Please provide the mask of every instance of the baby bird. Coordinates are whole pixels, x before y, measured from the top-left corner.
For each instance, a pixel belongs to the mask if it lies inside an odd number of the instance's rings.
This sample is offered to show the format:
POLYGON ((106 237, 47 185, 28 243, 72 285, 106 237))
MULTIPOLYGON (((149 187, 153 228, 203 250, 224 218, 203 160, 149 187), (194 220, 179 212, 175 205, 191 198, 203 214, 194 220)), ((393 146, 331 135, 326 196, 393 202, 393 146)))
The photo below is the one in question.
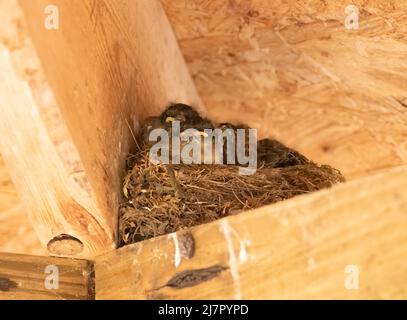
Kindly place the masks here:
POLYGON ((200 116, 198 112, 190 106, 189 106, 185 104, 177 103, 179 104, 173 104, 168 107, 161 115, 160 117, 162 122, 166 122, 173 121, 177 120, 181 122, 187 122, 191 123, 198 122, 201 117, 200 116))
POLYGON ((307 158, 298 152, 286 146, 280 142, 276 140, 266 139, 258 141, 258 148, 257 150, 258 162, 266 167, 277 168, 293 166, 306 164, 310 162, 307 158))
POLYGON ((160 118, 163 123, 170 123, 174 121, 180 121, 180 126, 181 132, 187 129, 191 128, 195 129, 199 131, 204 131, 204 129, 212 129, 213 125, 211 121, 205 118, 202 118, 197 111, 190 106, 183 104, 178 103, 171 105, 161 114, 160 118))
MULTIPOLYGON (((238 129, 245 129, 244 134, 244 151, 246 155, 249 150, 249 128, 245 125, 235 125, 228 123, 223 123, 214 125, 210 120, 201 117, 198 112, 188 105, 182 104, 172 104, 159 116, 146 118, 139 134, 139 138, 144 146, 151 147, 157 142, 149 140, 151 131, 155 129, 163 129, 169 133, 169 144, 167 147, 171 156, 173 151, 172 147, 173 143, 172 139, 176 133, 179 140, 180 151, 193 140, 201 142, 201 163, 211 164, 218 163, 228 164, 228 136, 225 134, 227 130, 236 138, 238 129), (215 144, 213 139, 204 139, 208 136, 204 129, 215 129, 215 127, 223 131, 223 158, 218 158, 221 156, 215 148, 215 144), (191 136, 184 131, 188 129, 193 129, 198 130, 191 136), (180 121, 180 127, 173 126, 175 121, 180 121), (179 130, 179 132, 173 132, 173 130, 179 130)), ((257 142, 257 160, 259 165, 271 168, 285 167, 305 164, 310 161, 298 152, 287 147, 283 144, 276 140, 268 139, 264 139, 257 142)), ((232 154, 232 163, 237 163, 238 159, 236 154, 232 154)), ((234 148, 230 151, 237 150, 236 140, 234 142, 234 148)))
POLYGON ((162 122, 160 117, 149 117, 144 121, 143 125, 140 130, 139 135, 141 142, 147 146, 151 147, 151 146, 155 144, 155 142, 154 141, 150 141, 149 138, 151 131, 155 129, 163 129, 169 132, 171 125, 172 124, 168 123, 162 122))
POLYGON ((151 148, 157 141, 150 141, 150 134, 153 129, 163 129, 167 131, 170 139, 169 144, 170 153, 171 153, 172 147, 172 142, 171 138, 175 132, 173 132, 173 125, 175 121, 179 121, 180 124, 179 129, 179 137, 181 137, 180 145, 181 149, 193 139, 201 141, 202 145, 202 159, 204 159, 204 137, 206 136, 205 129, 213 129, 214 126, 210 120, 201 117, 198 112, 188 105, 182 104, 173 104, 168 107, 159 117, 150 117, 146 119, 139 133, 139 138, 144 145, 151 148), (197 130, 196 134, 188 139, 184 139, 185 134, 183 133, 188 129, 193 129, 197 130))
MULTIPOLYGON (((237 138, 237 130, 240 129, 246 130, 244 132, 244 140, 245 144, 244 146, 246 155, 249 148, 249 130, 248 132, 249 127, 246 125, 240 124, 236 125, 229 123, 221 123, 216 127, 220 129, 221 129, 224 134, 228 131, 226 130, 231 130, 230 133, 233 133, 234 137, 235 135, 235 139, 237 138)), ((227 164, 228 158, 227 160, 228 149, 229 145, 228 144, 227 136, 225 135, 223 139, 224 144, 223 145, 223 164, 227 164)), ((234 163, 238 162, 237 156, 238 155, 234 154, 234 163)), ((235 140, 235 142, 234 148, 237 148, 237 144, 235 140)))

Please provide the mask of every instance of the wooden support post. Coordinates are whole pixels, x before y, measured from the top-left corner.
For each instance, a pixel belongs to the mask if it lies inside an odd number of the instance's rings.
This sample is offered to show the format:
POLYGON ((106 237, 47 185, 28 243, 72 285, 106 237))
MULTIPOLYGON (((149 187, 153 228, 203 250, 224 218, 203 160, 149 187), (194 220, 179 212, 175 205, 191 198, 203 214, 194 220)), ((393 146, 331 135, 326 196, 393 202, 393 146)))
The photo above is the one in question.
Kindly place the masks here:
POLYGON ((195 251, 191 250, 191 238, 179 233, 153 239, 126 247, 96 258, 96 299, 322 299, 407 299, 407 194, 407 166, 391 169, 388 173, 357 180, 315 193, 301 196, 269 206, 244 213, 192 229, 192 233, 195 243, 195 251))
POLYGON ((58 300, 62 299, 77 300, 81 300, 94 299, 94 268, 91 262, 84 260, 77 260, 60 258, 44 257, 0 253, 0 300, 58 300))
MULTIPOLYGON (((131 130, 137 131, 140 120, 151 114, 159 113, 169 102, 182 102, 191 104, 204 111, 164 11, 158 0, 121 1, 113 0, 57 0, 52 2, 53 6, 51 11, 46 10, 50 3, 46 0, 20 0, 32 38, 49 82, 77 147, 93 192, 89 205, 73 203, 59 176, 56 161, 45 140, 39 140, 37 127, 28 133, 33 136, 31 143, 43 150, 33 159, 14 155, 7 160, 7 164, 25 161, 27 166, 14 175, 16 184, 24 189, 27 179, 20 180, 27 174, 32 176, 25 198, 26 203, 31 198, 45 198, 54 205, 40 206, 33 202, 31 216, 42 241, 55 252, 78 255, 82 243, 87 256, 110 248, 116 237, 117 217, 122 179, 125 173, 125 158, 134 145, 131 130), (49 30, 44 22, 51 18, 59 20, 58 29, 49 30), (59 217, 59 212, 63 212, 63 223, 59 217), (62 235, 52 240, 51 233, 55 236, 62 235)), ((8 142, 7 149, 17 144, 13 140, 14 132, 22 130, 26 123, 13 125, 9 121, 8 142)), ((9 120, 17 115, 11 109, 6 113, 9 120)), ((31 107, 32 103, 26 99, 19 102, 31 107)), ((28 111, 22 108, 18 111, 21 117, 28 111)), ((25 144, 26 136, 20 136, 20 141, 25 144)), ((30 116, 36 116, 34 110, 30 116)), ((8 92, 13 95, 19 92, 8 92)))
POLYGON ((16 74, 11 63, 9 51, 0 45, 0 125, 3 137, 0 141, 0 150, 9 169, 10 174, 24 204, 29 218, 34 226, 41 241, 52 255, 68 255, 84 257, 92 257, 95 253, 114 249, 114 243, 110 227, 99 213, 91 200, 69 177, 43 123, 27 83, 21 80, 16 74))

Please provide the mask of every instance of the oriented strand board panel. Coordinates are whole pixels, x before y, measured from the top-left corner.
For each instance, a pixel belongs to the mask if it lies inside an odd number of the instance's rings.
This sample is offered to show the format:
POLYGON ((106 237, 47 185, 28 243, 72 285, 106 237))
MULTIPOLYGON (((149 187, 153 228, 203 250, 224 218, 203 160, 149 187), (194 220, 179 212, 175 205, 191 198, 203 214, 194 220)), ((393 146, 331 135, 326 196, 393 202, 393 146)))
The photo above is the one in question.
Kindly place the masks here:
POLYGON ((84 260, 80 260, 22 255, 0 253, 0 300, 82 300, 94 298, 93 268, 93 264, 84 260))
POLYGON ((223 121, 248 122, 252 126, 260 129, 259 136, 274 136, 318 162, 330 164, 340 169, 348 179, 364 176, 407 162, 407 2, 396 0, 385 1, 379 0, 332 1, 324 0, 293 1, 289 0, 212 0, 162 0, 176 33, 199 92, 211 117, 223 121), (359 9, 359 30, 349 30, 345 29, 346 7, 354 3, 359 9))
POLYGON ((119 249, 96 259, 96 299, 326 299, 407 299, 407 196, 405 192, 407 185, 407 167, 404 166, 376 176, 360 179, 312 194, 302 196, 194 228, 192 232, 195 243, 195 254, 190 249, 191 239, 179 233, 157 238, 119 249))

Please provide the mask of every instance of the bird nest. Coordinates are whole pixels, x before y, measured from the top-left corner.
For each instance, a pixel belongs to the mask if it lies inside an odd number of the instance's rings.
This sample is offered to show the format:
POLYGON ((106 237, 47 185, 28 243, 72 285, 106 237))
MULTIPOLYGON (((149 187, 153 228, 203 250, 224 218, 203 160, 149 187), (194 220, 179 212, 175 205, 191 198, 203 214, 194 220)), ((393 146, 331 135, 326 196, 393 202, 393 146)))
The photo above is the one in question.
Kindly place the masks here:
MULTIPOLYGON (((250 175, 241 175, 236 165, 208 164, 191 165, 179 164, 154 164, 150 161, 149 146, 145 141, 145 130, 141 130, 137 139, 139 150, 136 155, 131 155, 128 160, 128 171, 123 184, 123 194, 126 199, 125 203, 121 205, 119 229, 121 245, 125 245, 197 225, 210 222, 217 219, 291 198, 298 195, 307 193, 330 187, 336 183, 343 182, 344 178, 338 170, 326 165, 317 165, 299 153, 274 140, 267 139, 258 141, 257 149, 258 165, 256 172, 250 175)), ((163 116, 155 118, 165 123, 163 116)))

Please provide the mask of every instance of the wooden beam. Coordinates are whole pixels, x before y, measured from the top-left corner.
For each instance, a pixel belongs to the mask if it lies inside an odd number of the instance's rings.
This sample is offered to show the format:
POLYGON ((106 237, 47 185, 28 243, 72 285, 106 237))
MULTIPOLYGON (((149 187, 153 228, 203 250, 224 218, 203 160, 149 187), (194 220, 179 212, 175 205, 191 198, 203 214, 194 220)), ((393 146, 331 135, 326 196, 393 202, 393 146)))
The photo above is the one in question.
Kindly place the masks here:
POLYGON ((24 254, 39 255, 43 255, 47 252, 42 247, 35 232, 27 218, 24 206, 22 205, 17 191, 12 182, 7 169, 0 155, 0 252, 10 252, 24 254))
POLYGON ((0 140, 0 150, 7 165, 12 179, 20 194, 22 202, 25 204, 28 216, 44 246, 54 255, 72 255, 80 257, 92 257, 98 252, 103 252, 114 248, 113 231, 87 194, 70 179, 69 174, 65 169, 45 126, 40 116, 39 111, 27 83, 18 77, 12 66, 9 50, 0 45, 0 127, 4 138, 0 140))
MULTIPOLYGON (((28 84, 45 128, 70 179, 87 194, 91 197, 90 191, 79 155, 76 150, 71 137, 57 105, 52 92, 46 80, 31 40, 28 36, 28 31, 24 22, 23 14, 17 0, 2 0, 0 4, 0 42, 10 51, 10 57, 14 69, 19 78, 28 84)), ((7 168, 1 158, 0 161, 0 252, 9 252, 36 255, 47 255, 46 243, 43 247, 27 218, 26 211, 32 210, 21 203, 17 190, 12 183, 7 168), (15 234, 24 234, 24 237, 15 237, 15 234)))
POLYGON ((193 228, 192 233, 195 243, 195 250, 185 254, 186 243, 191 243, 191 238, 182 233, 172 234, 125 247, 96 258, 96 299, 105 299, 407 299, 407 196, 405 192, 407 185, 407 166, 391 169, 388 173, 357 180, 315 193, 301 196, 269 206, 193 228))
POLYGON ((90 261, 48 257, 42 257, 23 255, 0 253, 0 300, 58 300, 62 299, 75 300, 79 300, 94 299, 94 285, 93 280, 94 274, 93 265, 90 261))
POLYGON ((43 26, 47 16, 44 12, 50 1, 45 0, 20 0, 30 32, 46 74, 67 123, 84 165, 86 173, 97 201, 97 208, 115 238, 116 237, 117 215, 121 194, 121 187, 125 166, 125 159, 134 146, 131 130, 137 131, 140 120, 151 114, 158 114, 168 103, 177 101, 191 104, 202 110, 202 106, 170 25, 159 1, 155 0, 126 1, 122 0, 57 0, 52 3, 59 11, 59 30, 48 30, 43 26))

